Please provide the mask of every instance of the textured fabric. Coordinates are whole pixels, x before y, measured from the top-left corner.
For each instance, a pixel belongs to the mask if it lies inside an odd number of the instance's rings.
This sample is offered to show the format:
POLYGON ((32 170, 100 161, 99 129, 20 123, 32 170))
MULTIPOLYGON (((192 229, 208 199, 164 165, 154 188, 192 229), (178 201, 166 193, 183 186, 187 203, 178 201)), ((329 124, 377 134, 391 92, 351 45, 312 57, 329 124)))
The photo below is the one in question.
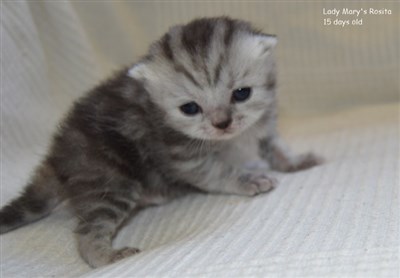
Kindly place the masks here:
POLYGON ((1 206, 17 195, 45 151, 57 123, 73 101, 113 70, 130 63, 144 53, 149 44, 167 30, 169 25, 186 22, 197 16, 224 14, 249 20, 267 32, 279 34, 278 54, 282 133, 296 152, 312 149, 326 158, 326 164, 307 171, 290 174, 276 174, 280 181, 279 187, 271 193, 251 198, 233 196, 197 195, 188 196, 164 206, 145 209, 122 230, 115 243, 117 247, 129 245, 144 250, 139 255, 98 270, 91 270, 78 256, 73 233, 75 220, 61 205, 49 218, 1 236, 1 277, 70 277, 195 276, 230 277, 234 276, 287 277, 306 276, 395 277, 399 276, 399 45, 399 2, 251 2, 181 3, 101 1, 3 1, 1 9, 1 206), (344 8, 386 8, 392 10, 392 15, 363 16, 363 26, 323 26, 322 8, 344 8))

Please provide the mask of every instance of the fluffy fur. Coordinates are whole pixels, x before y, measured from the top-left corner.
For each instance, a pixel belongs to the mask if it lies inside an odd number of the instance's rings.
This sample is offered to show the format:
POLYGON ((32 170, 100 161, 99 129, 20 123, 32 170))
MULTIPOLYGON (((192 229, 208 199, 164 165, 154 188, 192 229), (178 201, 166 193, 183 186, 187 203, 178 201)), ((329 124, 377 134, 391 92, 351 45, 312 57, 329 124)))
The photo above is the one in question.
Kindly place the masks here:
POLYGON ((4 233, 45 216, 61 201, 66 201, 77 217, 78 223, 76 231, 79 251, 84 260, 93 267, 98 267, 137 253, 139 249, 128 247, 116 251, 112 246, 112 240, 121 226, 138 209, 151 205, 158 205, 191 192, 200 191, 251 196, 271 190, 278 182, 269 175, 268 169, 289 172, 308 168, 318 164, 320 160, 312 154, 293 156, 280 140, 276 128, 276 77, 274 53, 277 37, 259 32, 245 22, 226 18, 205 18, 171 28, 162 38, 151 46, 148 55, 130 68, 124 69, 77 101, 61 125, 46 156, 38 167, 23 193, 0 211, 0 232, 4 233), (182 112, 182 104, 195 103, 196 113, 189 114, 182 112), (242 91, 245 87, 250 93, 244 100, 236 99, 233 92, 242 91))

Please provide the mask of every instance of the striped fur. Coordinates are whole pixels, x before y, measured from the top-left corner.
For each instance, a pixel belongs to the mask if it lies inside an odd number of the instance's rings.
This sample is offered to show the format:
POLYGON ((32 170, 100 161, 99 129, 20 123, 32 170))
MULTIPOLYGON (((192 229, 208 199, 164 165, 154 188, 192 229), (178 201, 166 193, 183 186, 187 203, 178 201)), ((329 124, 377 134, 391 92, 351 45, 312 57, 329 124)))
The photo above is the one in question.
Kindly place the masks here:
POLYGON ((149 205, 159 205, 179 196, 198 191, 227 193, 251 196, 271 190, 277 182, 265 172, 265 167, 260 171, 245 166, 254 161, 263 161, 264 166, 283 171, 294 171, 317 165, 320 161, 313 155, 295 157, 285 150, 276 132, 276 119, 275 66, 273 50, 277 38, 256 31, 248 23, 227 18, 210 18, 196 20, 186 25, 175 26, 150 48, 149 54, 130 68, 122 70, 77 101, 62 123, 54 138, 52 146, 22 195, 0 211, 0 232, 4 233, 45 216, 61 201, 67 200, 69 205, 79 220, 76 230, 80 254, 91 267, 98 267, 137 253, 139 249, 126 247, 119 250, 112 249, 112 240, 122 225, 138 210, 149 205), (201 105, 201 112, 193 116, 184 115, 178 107, 192 100, 201 105), (242 87, 251 87, 251 94, 248 100, 241 102, 232 101, 232 91, 242 87), (223 121, 224 125, 214 125, 223 121))

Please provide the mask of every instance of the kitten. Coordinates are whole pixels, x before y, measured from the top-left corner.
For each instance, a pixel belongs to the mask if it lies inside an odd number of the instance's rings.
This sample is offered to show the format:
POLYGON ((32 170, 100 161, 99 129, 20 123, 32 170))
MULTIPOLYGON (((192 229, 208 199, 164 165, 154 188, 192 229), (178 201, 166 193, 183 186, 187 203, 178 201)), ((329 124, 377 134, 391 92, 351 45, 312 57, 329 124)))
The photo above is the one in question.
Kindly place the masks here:
POLYGON ((77 101, 61 125, 46 156, 38 167, 23 193, 0 211, 0 233, 4 233, 44 217, 59 203, 66 200, 79 221, 76 230, 79 251, 84 260, 92 267, 99 267, 137 253, 139 249, 128 247, 117 250, 112 248, 112 241, 118 230, 136 210, 147 206, 162 204, 174 198, 196 191, 252 196, 272 190, 277 182, 266 170, 270 169, 287 172, 305 169, 320 163, 320 159, 311 153, 295 157, 287 151, 278 135, 276 128, 277 107, 276 100, 276 77, 274 49, 277 40, 275 36, 264 34, 252 28, 249 23, 223 17, 197 19, 186 25, 176 26, 150 47, 149 54, 130 68, 124 69, 77 101))

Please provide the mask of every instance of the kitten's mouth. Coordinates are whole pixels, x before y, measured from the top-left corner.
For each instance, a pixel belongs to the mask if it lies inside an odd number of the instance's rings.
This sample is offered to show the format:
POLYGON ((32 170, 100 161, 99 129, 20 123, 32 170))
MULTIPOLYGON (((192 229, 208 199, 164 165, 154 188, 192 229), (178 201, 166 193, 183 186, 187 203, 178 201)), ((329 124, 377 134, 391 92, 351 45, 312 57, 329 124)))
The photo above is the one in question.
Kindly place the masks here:
POLYGON ((206 127, 203 128, 204 133, 202 134, 206 135, 200 139, 204 140, 217 141, 222 141, 231 139, 235 137, 242 132, 241 131, 240 127, 236 126, 231 126, 225 129, 221 129, 206 127))
POLYGON ((213 137, 214 140, 225 140, 230 139, 236 136, 237 134, 236 129, 230 128, 223 130, 217 130, 216 134, 213 137))

